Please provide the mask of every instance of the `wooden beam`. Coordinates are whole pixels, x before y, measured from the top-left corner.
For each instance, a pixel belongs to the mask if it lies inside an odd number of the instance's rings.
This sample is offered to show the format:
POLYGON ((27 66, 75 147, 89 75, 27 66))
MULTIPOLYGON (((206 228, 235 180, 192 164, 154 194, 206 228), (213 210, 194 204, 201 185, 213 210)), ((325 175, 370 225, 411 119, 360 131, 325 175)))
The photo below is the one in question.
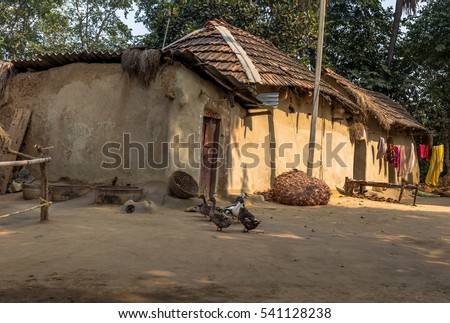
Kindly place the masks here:
POLYGON ((264 115, 270 115, 273 113, 270 111, 263 111, 261 112, 247 113, 246 116, 247 117, 259 116, 264 115))

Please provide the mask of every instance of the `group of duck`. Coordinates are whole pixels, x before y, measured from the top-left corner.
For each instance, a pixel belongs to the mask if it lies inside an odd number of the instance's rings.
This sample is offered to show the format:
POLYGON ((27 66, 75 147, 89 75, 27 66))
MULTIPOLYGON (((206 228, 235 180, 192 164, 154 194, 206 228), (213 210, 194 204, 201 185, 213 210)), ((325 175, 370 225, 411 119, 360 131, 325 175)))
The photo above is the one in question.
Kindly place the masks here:
POLYGON ((208 200, 212 203, 207 203, 205 195, 200 195, 199 197, 202 201, 193 208, 194 211, 208 217, 216 226, 218 231, 228 227, 236 220, 244 226, 243 232, 247 232, 256 228, 261 222, 246 208, 244 199, 248 197, 247 193, 242 193, 236 198, 235 203, 224 208, 217 207, 215 195, 208 200))

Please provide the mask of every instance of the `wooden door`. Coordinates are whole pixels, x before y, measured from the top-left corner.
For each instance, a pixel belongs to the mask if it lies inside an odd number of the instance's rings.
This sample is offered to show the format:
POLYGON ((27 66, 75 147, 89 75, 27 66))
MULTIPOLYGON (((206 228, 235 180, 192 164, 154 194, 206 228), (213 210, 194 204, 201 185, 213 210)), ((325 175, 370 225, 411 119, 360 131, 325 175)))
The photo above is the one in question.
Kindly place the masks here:
POLYGON ((210 197, 214 194, 215 190, 216 174, 217 167, 218 147, 219 147, 218 142, 220 130, 220 119, 217 119, 208 117, 204 117, 203 135, 202 146, 202 159, 200 179, 200 189, 205 195, 210 197))
POLYGON ((357 180, 366 180, 366 172, 367 154, 366 141, 364 140, 355 140, 354 157, 353 174, 353 178, 357 180))

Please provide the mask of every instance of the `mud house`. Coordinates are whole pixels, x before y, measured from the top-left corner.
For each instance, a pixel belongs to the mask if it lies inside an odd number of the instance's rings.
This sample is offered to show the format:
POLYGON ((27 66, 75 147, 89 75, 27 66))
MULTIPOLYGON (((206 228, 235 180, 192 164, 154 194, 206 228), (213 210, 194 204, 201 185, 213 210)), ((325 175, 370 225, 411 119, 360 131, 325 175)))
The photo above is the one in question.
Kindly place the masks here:
MULTIPOLYGON (((377 158, 378 145, 380 137, 385 139, 386 143, 406 147, 406 155, 410 157, 411 143, 415 143, 415 137, 425 137, 429 142, 430 134, 421 124, 410 115, 405 108, 385 95, 356 86, 348 80, 329 69, 325 68, 322 72, 322 76, 327 83, 351 100, 362 107, 364 113, 354 118, 353 128, 360 129, 352 132, 357 136, 353 138, 354 150, 354 170, 353 177, 362 180, 396 183, 400 182, 401 177, 398 169, 384 159, 377 158)), ((420 183, 419 165, 417 161, 417 148, 415 144, 414 156, 415 162, 411 173, 404 174, 403 177, 410 183, 420 183)))
MULTIPOLYGON (((224 193, 251 192, 268 189, 277 175, 292 168, 306 170, 314 78, 311 72, 266 41, 219 20, 207 22, 204 28, 190 34, 161 50, 132 49, 123 53, 82 53, 45 55, 35 60, 14 62, 14 75, 8 78, 1 100, 0 122, 7 126, 15 109, 25 107, 33 112, 22 150, 29 153, 35 143, 54 146, 49 167, 50 180, 57 181, 61 178, 90 183, 107 183, 116 175, 122 183, 144 184, 153 181, 165 181, 174 170, 184 170, 197 178, 203 191, 224 193)), ((353 88, 344 84, 333 73, 328 82, 322 80, 317 133, 318 150, 314 176, 324 179, 331 186, 342 186, 345 178, 358 175, 359 161, 364 159, 366 179, 389 180, 389 173, 384 166, 369 162, 377 134, 388 132, 394 142, 411 143, 411 133, 427 131, 404 110, 374 93, 359 92, 366 97, 373 97, 373 103, 362 103, 353 88), (410 121, 405 128, 400 122, 402 133, 395 122, 387 123, 376 113, 367 110, 379 105, 394 118, 399 111, 410 121), (357 123, 364 127, 365 149, 361 146, 357 123)), ((414 170, 413 180, 417 179, 418 168, 414 170)))

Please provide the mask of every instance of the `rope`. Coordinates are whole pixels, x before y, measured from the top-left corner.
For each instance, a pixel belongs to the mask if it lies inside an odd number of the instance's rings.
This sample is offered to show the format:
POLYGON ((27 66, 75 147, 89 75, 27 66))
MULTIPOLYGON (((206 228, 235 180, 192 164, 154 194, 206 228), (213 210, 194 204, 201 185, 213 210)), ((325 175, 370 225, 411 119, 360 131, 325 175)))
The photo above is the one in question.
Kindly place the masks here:
POLYGON ((1 215, 0 218, 7 218, 7 217, 23 213, 39 208, 52 205, 54 203, 45 200, 41 198, 41 203, 38 205, 28 208, 24 210, 13 212, 5 215, 1 215))

